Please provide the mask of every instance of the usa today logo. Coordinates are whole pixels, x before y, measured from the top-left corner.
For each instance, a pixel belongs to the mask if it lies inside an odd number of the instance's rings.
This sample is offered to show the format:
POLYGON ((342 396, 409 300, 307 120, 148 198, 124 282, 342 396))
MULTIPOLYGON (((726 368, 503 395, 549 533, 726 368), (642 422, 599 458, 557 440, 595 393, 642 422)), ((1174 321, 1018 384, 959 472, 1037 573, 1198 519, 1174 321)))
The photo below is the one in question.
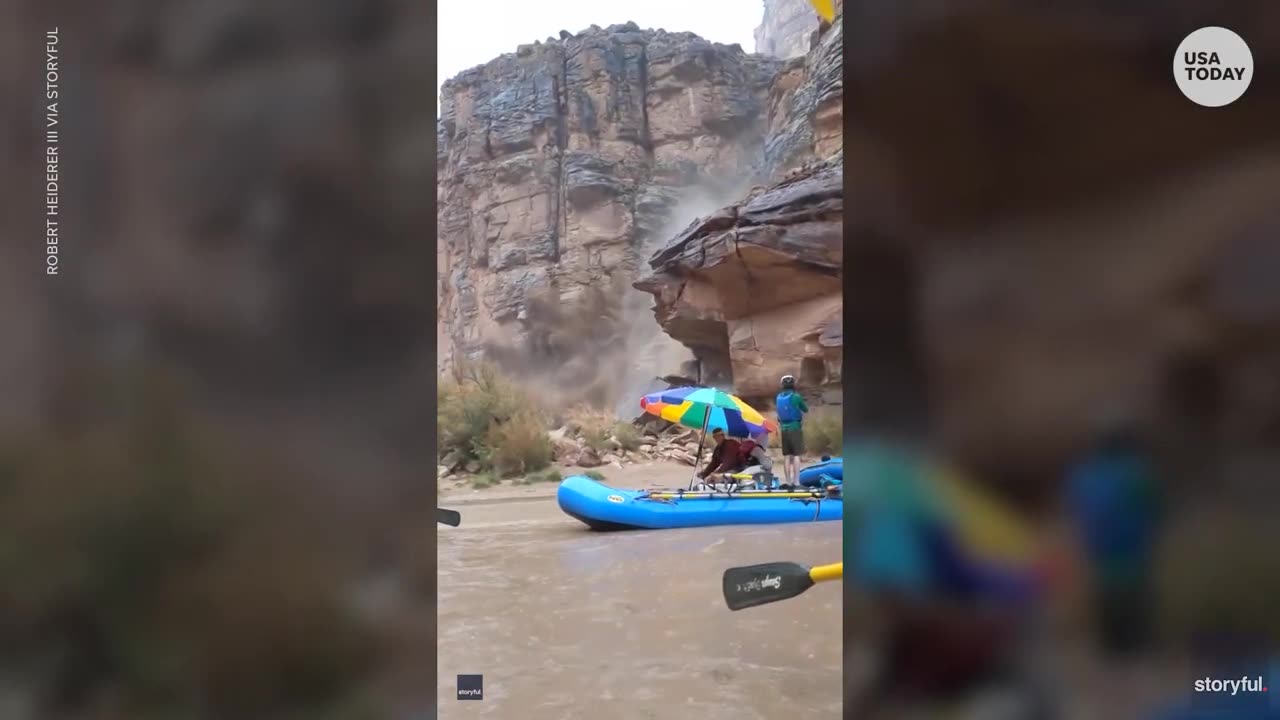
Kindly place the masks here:
POLYGON ((1245 93, 1252 79, 1254 63, 1250 49, 1243 39, 1233 31, 1220 27, 1203 27, 1189 34, 1178 47, 1174 59, 1173 70, 1176 83, 1183 94, 1192 101, 1204 107, 1221 107, 1236 101, 1245 93))

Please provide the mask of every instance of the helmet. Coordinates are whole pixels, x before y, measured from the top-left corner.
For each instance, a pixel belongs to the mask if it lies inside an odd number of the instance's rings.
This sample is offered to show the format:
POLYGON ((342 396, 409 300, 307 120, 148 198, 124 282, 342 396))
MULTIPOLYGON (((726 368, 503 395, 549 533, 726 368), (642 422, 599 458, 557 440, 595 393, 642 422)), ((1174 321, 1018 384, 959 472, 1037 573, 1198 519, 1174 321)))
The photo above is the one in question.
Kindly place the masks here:
POLYGON ((795 384, 795 377, 791 375, 784 375, 781 379, 781 386, 784 388, 794 388, 795 384))

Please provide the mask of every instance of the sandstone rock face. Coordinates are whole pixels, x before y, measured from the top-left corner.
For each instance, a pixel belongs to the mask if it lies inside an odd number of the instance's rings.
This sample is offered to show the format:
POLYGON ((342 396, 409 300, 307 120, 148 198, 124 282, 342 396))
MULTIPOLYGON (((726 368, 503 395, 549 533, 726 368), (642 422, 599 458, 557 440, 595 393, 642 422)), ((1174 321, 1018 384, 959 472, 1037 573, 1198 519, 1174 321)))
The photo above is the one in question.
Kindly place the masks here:
POLYGON ((809 0, 764 0, 764 10, 761 24, 754 32, 756 53, 784 59, 790 59, 804 56, 810 49, 811 34, 819 28, 819 18, 809 0))
POLYGON ((760 174, 766 181, 777 181, 788 171, 808 161, 829 158, 843 147, 843 71, 844 37, 842 19, 838 16, 836 22, 823 31, 813 51, 786 64, 771 87, 768 102, 768 132, 760 174))
MULTIPOLYGON (((651 244, 660 240, 674 209, 696 192, 717 195, 748 185, 762 150, 766 131, 765 98, 781 63, 683 33, 643 30, 630 23, 537 42, 455 77, 444 85, 439 130, 438 341, 442 366, 497 346, 532 352, 537 341, 537 306, 583 305, 598 313, 613 313, 651 244), (589 296, 587 288, 604 289, 603 295, 589 296)), ((599 364, 598 353, 621 348, 620 337, 602 330, 588 348, 577 347, 572 355, 599 364)), ((553 357, 556 362, 570 362, 568 353, 553 357)), ((678 369, 652 368, 647 376, 678 369)))
POLYGON ((795 375, 802 390, 839 403, 843 352, 841 279, 843 260, 842 21, 839 15, 807 56, 786 63, 769 93, 769 132, 756 178, 773 185, 757 188, 747 197, 694 222, 649 259, 649 271, 634 286, 655 296, 654 313, 665 332, 692 350, 709 374, 730 384, 743 398, 768 405, 783 374, 795 375))
POLYGON ((780 375, 796 374, 802 388, 813 389, 839 382, 840 351, 843 190, 843 156, 838 156, 805 169, 783 182, 694 223, 650 259, 651 272, 636 282, 637 288, 655 295, 655 315, 666 332, 687 346, 707 365, 728 364, 734 389, 747 400, 771 397, 780 375))

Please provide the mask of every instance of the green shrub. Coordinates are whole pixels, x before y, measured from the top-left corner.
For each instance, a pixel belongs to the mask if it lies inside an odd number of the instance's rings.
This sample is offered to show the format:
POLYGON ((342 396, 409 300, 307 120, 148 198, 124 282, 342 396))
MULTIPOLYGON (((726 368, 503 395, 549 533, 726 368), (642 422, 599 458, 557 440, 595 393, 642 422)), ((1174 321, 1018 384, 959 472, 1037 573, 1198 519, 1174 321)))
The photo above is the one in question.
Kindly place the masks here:
POLYGON ((488 464, 499 477, 508 477, 527 474, 547 467, 553 459, 553 448, 545 426, 538 415, 525 411, 512 416, 508 422, 492 428, 487 437, 488 446, 487 450, 488 464))
POLYGON ((614 432, 614 436, 624 450, 633 451, 639 448, 642 438, 639 429, 633 424, 629 422, 619 422, 615 424, 614 432))
POLYGON ((516 405, 519 398, 515 388, 490 365, 469 365, 460 369, 453 380, 440 383, 437 392, 438 432, 439 452, 443 455, 455 453, 465 459, 480 460, 478 453, 486 447, 487 436, 494 423, 504 422, 519 409, 516 405))
POLYGON ((581 474, 598 482, 602 482, 606 479, 603 473, 595 470, 584 470, 581 474))
POLYGON ((820 407, 809 413, 804 422, 804 429, 806 450, 811 454, 824 455, 841 455, 843 446, 842 414, 839 408, 820 407))
POLYGON ((598 454, 619 449, 634 450, 638 448, 642 440, 640 431, 630 422, 619 421, 614 413, 585 406, 577 406, 567 413, 566 425, 569 431, 582 439, 584 444, 598 454))
POLYGON ((597 426, 593 426, 583 431, 581 438, 587 447, 598 453, 606 452, 609 448, 609 441, 610 435, 607 427, 597 426))
POLYGON ((583 405, 573 408, 567 414, 567 427, 570 432, 575 434, 582 439, 584 444, 595 452, 600 453, 609 449, 609 442, 616 420, 612 414, 583 405))
POLYGON ((465 365, 450 382, 441 383, 438 392, 438 446, 441 457, 452 456, 463 461, 477 461, 484 471, 492 471, 503 477, 526 473, 546 467, 552 459, 552 450, 545 419, 527 393, 504 377, 491 365, 465 365))
POLYGON ((558 483, 564 479, 561 472, 555 469, 549 469, 539 473, 532 475, 527 478, 528 482, 558 483))

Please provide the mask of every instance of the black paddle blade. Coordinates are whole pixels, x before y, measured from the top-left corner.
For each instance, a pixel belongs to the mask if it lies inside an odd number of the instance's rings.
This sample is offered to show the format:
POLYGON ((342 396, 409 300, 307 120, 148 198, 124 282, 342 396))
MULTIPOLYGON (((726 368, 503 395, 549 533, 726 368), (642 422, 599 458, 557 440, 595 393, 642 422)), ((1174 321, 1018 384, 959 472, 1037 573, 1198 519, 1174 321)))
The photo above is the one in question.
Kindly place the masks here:
POLYGON ((723 578, 723 591, 728 608, 734 611, 791 598, 803 593, 815 584, 810 575, 809 568, 792 562, 773 562, 745 567, 731 568, 725 571, 723 578))
POLYGON ((436 512, 437 520, 440 523, 455 527, 459 526, 461 518, 458 511, 437 508, 436 512))

